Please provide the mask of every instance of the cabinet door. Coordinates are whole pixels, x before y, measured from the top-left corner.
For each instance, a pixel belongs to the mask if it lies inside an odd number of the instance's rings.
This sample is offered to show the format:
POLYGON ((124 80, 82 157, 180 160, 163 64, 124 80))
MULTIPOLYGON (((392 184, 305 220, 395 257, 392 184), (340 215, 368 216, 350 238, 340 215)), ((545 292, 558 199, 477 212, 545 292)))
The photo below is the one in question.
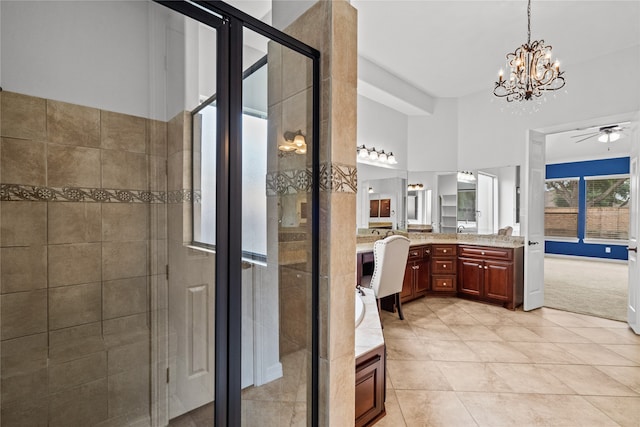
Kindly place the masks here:
POLYGON ((509 301, 511 297, 511 292, 513 284, 513 263, 494 261, 488 261, 484 261, 484 297, 505 301, 509 301))
POLYGON ((415 285, 414 289, 416 296, 424 295, 430 288, 430 273, 429 269, 430 261, 427 259, 415 263, 416 266, 414 278, 415 280, 414 286, 415 285))
POLYGON ((475 296, 481 296, 482 282, 484 275, 483 261, 476 260, 472 259, 460 258, 458 260, 459 265, 458 272, 458 292, 475 296))
POLYGON ((406 267, 403 282, 402 290, 400 296, 401 298, 401 302, 411 301, 414 297, 413 286, 413 280, 414 264, 413 262, 409 262, 406 267))

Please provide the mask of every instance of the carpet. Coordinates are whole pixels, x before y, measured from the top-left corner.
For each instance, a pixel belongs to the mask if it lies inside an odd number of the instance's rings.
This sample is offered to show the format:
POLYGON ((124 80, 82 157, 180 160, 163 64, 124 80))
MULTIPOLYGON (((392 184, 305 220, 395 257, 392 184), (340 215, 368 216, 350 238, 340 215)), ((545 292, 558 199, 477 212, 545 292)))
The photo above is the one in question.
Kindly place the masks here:
POLYGON ((586 260, 580 260, 550 257, 546 257, 544 266, 545 300, 544 305, 548 307, 582 314, 586 314, 609 319, 623 321, 627 321, 628 283, 628 268, 626 264, 586 260))

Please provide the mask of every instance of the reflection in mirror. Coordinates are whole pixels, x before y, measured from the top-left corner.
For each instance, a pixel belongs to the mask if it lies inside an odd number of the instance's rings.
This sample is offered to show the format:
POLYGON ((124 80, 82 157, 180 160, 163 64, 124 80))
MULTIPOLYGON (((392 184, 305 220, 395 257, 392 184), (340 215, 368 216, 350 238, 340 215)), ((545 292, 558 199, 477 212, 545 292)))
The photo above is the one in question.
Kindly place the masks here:
POLYGON ((470 172, 457 172, 457 233, 498 234, 499 230, 506 227, 513 227, 513 235, 519 235, 519 200, 520 170, 519 166, 504 166, 506 167, 487 168, 470 172))
POLYGON ((407 226, 407 176, 406 171, 380 167, 364 164, 358 164, 358 187, 356 211, 357 215, 357 227, 362 233, 366 229, 377 229, 406 230, 407 226))

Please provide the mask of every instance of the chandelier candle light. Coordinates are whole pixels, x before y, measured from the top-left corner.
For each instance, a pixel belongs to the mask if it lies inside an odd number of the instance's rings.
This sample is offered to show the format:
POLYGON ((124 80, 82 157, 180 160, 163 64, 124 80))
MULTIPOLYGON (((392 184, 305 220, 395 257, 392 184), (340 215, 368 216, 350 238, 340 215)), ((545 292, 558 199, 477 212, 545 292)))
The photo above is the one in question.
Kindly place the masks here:
POLYGON ((496 97, 506 98, 507 102, 533 100, 540 97, 547 91, 555 91, 565 86, 564 72, 560 70, 559 61, 552 62, 552 47, 545 45, 544 40, 531 41, 531 0, 529 0, 527 9, 528 25, 528 36, 527 43, 519 47, 512 53, 506 55, 507 60, 508 78, 505 79, 503 70, 501 70, 493 92, 496 97))

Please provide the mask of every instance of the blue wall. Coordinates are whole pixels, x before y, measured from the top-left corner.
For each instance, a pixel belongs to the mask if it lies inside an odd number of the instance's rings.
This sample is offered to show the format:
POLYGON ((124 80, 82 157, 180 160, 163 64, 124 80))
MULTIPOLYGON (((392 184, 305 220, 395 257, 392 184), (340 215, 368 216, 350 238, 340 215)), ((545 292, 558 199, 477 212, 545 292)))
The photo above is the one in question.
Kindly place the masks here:
POLYGON ((586 220, 586 194, 585 177, 594 176, 628 174, 630 157, 587 161, 553 164, 546 165, 546 179, 579 178, 579 202, 578 225, 578 243, 549 240, 545 240, 545 253, 602 258, 606 259, 627 260, 628 254, 625 245, 584 243, 586 220), (611 250, 610 254, 605 252, 607 247, 611 250))

